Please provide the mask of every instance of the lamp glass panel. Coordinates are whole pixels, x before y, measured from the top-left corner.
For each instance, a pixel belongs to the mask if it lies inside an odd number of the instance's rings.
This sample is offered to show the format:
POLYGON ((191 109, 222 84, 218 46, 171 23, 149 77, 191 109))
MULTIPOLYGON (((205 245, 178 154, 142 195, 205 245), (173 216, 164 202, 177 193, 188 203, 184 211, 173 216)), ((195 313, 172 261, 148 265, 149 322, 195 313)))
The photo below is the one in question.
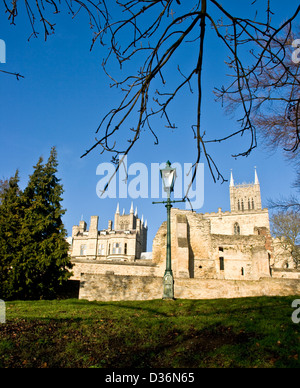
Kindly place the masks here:
POLYGON ((169 169, 171 170, 164 169, 166 170, 162 170, 162 177, 164 185, 164 188, 172 190, 174 185, 175 179, 175 169, 169 169))

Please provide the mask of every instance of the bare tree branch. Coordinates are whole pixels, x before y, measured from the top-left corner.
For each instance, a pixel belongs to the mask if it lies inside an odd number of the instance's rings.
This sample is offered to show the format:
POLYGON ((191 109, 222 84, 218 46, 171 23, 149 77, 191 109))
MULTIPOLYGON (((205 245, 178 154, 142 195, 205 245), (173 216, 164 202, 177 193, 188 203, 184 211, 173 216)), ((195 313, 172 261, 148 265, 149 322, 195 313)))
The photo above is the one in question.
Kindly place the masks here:
MULTIPOLYGON (((211 154, 213 144, 229 140, 236 136, 248 136, 250 145, 244 150, 238 150, 233 156, 248 156, 257 145, 257 131, 264 132, 267 139, 273 138, 276 144, 284 147, 287 153, 297 155, 300 147, 300 87, 299 67, 291 62, 291 44, 295 25, 300 14, 300 4, 292 10, 290 16, 280 27, 272 25, 273 0, 265 0, 266 20, 259 20, 257 14, 251 18, 234 15, 218 0, 196 0, 185 2, 177 0, 118 0, 114 2, 69 0, 37 0, 31 2, 23 0, 34 38, 38 35, 37 26, 42 26, 45 40, 56 30, 52 17, 65 7, 74 18, 83 10, 88 15, 90 26, 94 33, 91 49, 98 43, 109 49, 101 65, 111 81, 111 87, 119 89, 123 95, 118 103, 103 118, 96 132, 97 136, 94 143, 81 157, 85 156, 95 149, 99 149, 101 154, 110 152, 117 171, 123 159, 140 139, 142 130, 149 130, 158 145, 160 133, 153 128, 153 119, 157 117, 164 121, 166 130, 180 127, 171 119, 170 110, 173 101, 197 90, 195 114, 191 127, 195 138, 196 154, 190 185, 185 196, 187 198, 191 186, 196 176, 198 163, 205 160, 214 180, 226 181, 211 154), (216 97, 229 112, 237 111, 239 128, 227 131, 218 139, 215 134, 202 130, 203 92, 203 62, 205 55, 205 43, 208 38, 208 26, 228 54, 227 65, 230 71, 227 85, 214 89, 216 97), (122 80, 111 73, 111 62, 115 58, 122 72, 122 80), (182 53, 186 47, 191 47, 192 53, 188 66, 182 53), (177 69, 177 76, 170 77, 170 69, 177 69)), ((9 5, 3 0, 8 17, 13 25, 16 21, 20 2, 14 1, 9 5)), ((254 0, 249 6, 253 11, 257 10, 258 2, 254 0)))
POLYGON ((271 225, 272 233, 278 240, 283 249, 289 253, 293 260, 295 264, 296 268, 298 268, 300 261, 300 214, 292 209, 284 212, 279 212, 273 215, 271 219, 271 225))

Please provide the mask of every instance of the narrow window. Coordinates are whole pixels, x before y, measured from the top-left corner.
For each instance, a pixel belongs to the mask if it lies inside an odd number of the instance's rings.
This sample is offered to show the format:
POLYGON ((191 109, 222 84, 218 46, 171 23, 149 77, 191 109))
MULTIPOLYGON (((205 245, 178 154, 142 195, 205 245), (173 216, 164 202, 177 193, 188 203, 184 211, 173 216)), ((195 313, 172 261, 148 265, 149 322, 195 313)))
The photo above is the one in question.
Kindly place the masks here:
POLYGON ((248 210, 251 210, 251 206, 250 199, 248 199, 248 210))
POLYGON ((220 271, 224 271, 225 269, 224 262, 224 258, 222 257, 219 258, 220 264, 220 271))
POLYGON ((234 235, 240 235, 240 227, 238 223, 235 223, 234 226, 234 235))
POLYGON ((252 210, 256 209, 255 208, 254 199, 252 199, 252 210))
POLYGON ((124 254, 127 255, 127 243, 125 243, 124 248, 124 254))
POLYGON ((238 211, 240 211, 241 210, 240 201, 239 199, 238 201, 238 211))
POLYGON ((288 260, 285 264, 285 268, 288 269, 289 267, 289 265, 288 260))
POLYGON ((86 256, 87 252, 87 246, 85 245, 81 245, 80 248, 80 256, 86 256))
POLYGON ((99 255, 103 256, 104 254, 104 244, 99 244, 98 249, 98 255, 99 255))
POLYGON ((241 206, 243 212, 244 210, 244 202, 245 201, 241 200, 241 206))
POLYGON ((244 268, 242 266, 241 271, 241 275, 244 276, 244 268))
POLYGON ((121 243, 117 243, 116 246, 116 252, 117 254, 121 254, 122 252, 122 244, 121 243))

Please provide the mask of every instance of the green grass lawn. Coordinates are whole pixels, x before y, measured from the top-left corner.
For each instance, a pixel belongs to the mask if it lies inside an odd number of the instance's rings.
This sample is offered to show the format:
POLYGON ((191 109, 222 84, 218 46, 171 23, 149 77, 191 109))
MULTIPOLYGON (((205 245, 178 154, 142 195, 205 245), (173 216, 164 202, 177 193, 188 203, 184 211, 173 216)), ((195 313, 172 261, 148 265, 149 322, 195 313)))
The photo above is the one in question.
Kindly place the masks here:
POLYGON ((0 367, 103 367, 188 368, 211 367, 281 367, 300 368, 300 326, 292 322, 291 317, 293 312, 292 301, 298 297, 262 297, 224 300, 192 300, 129 302, 90 302, 79 300, 74 300, 23 302, 19 301, 6 303, 7 324, 0 324, 0 367))

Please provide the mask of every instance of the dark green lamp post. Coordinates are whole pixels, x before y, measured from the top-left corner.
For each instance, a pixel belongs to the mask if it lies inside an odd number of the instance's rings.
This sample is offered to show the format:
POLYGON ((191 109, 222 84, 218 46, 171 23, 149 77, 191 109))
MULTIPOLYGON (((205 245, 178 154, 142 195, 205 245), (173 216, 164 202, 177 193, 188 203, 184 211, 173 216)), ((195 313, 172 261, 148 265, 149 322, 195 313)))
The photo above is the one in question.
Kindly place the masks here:
POLYGON ((174 299, 174 280, 171 263, 171 213, 172 203, 180 202, 184 202, 186 200, 176 201, 170 201, 171 192, 174 190, 174 186, 176 178, 176 169, 171 167, 171 163, 168 161, 165 168, 160 170, 161 175, 163 182, 164 190, 167 194, 167 201, 159 202, 153 202, 153 204, 165 204, 167 209, 167 236, 166 259, 166 268, 163 280, 163 299, 174 299))

